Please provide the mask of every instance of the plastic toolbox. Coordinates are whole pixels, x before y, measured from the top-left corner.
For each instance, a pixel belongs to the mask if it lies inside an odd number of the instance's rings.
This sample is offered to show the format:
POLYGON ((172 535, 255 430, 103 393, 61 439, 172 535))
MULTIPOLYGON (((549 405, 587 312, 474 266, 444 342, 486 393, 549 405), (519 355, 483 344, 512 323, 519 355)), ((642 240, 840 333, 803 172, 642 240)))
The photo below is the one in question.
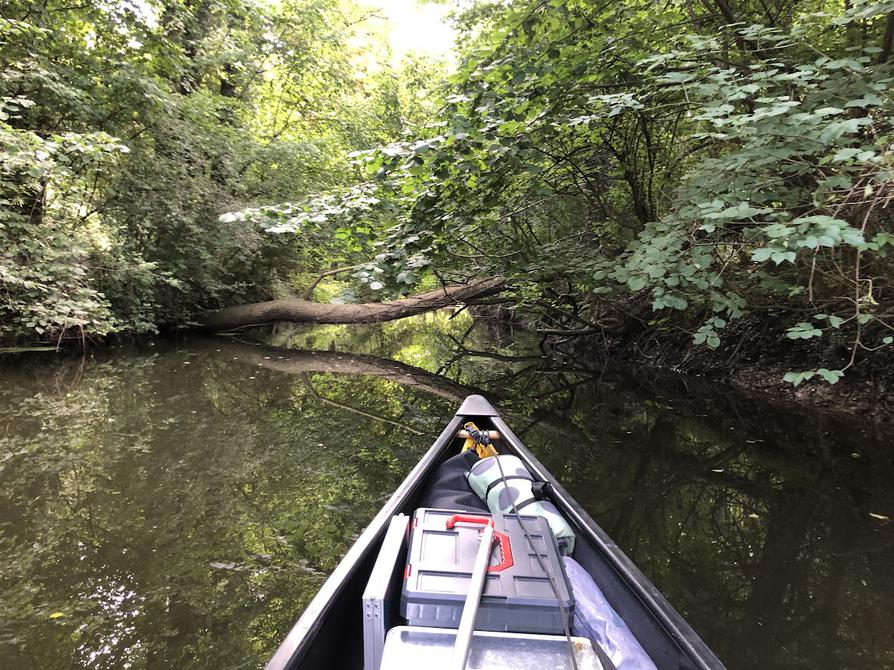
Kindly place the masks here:
MULTIPOLYGON (((475 630, 555 634, 564 634, 563 609, 570 625, 574 601, 554 537, 545 519, 533 516, 496 515, 495 520, 495 539, 483 593, 476 619, 475 630), (554 588, 543 568, 551 574, 554 588)), ((456 628, 461 617, 482 526, 461 522, 448 529, 448 520, 457 515, 467 517, 468 513, 420 507, 414 514, 411 524, 411 535, 401 597, 401 613, 412 626, 456 628)), ((490 515, 475 513, 475 517, 490 518, 490 515)))

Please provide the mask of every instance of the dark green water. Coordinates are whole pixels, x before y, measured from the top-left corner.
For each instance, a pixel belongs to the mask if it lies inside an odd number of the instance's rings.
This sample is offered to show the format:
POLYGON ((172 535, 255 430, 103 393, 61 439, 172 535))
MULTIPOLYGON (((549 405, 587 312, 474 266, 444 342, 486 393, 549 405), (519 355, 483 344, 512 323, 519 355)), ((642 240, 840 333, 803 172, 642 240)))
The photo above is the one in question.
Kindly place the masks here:
POLYGON ((85 359, 21 353, 0 358, 0 668, 260 668, 357 534, 421 455, 465 394, 482 389, 504 409, 510 425, 667 596, 730 668, 894 668, 894 523, 871 515, 894 518, 894 432, 859 419, 836 418, 761 402, 697 380, 584 366, 580 361, 543 359, 536 343, 440 314, 376 328, 279 329, 267 341, 290 350, 257 347, 221 338, 168 341, 100 351, 85 359))

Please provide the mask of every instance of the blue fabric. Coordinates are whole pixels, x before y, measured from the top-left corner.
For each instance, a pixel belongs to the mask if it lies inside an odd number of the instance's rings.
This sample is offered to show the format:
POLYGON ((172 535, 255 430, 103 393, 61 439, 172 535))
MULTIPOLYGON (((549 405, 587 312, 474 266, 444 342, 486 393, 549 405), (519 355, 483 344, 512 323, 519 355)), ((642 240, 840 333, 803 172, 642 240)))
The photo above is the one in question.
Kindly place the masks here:
POLYGON ((656 670, 656 666, 634 636, 626 624, 613 609, 592 577, 577 561, 569 557, 563 557, 566 573, 570 581, 575 602, 574 618, 571 631, 573 635, 590 639, 593 644, 600 646, 618 670, 656 670))

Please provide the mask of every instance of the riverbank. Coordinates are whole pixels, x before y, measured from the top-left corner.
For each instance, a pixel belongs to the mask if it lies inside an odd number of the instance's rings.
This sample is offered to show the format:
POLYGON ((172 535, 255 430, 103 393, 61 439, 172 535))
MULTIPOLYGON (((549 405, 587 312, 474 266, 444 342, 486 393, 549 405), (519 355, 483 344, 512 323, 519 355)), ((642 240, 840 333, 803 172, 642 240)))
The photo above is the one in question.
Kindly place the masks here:
POLYGON ((877 421, 894 422, 894 357, 876 352, 872 358, 858 358, 835 383, 829 383, 817 374, 796 386, 784 379, 788 372, 820 369, 839 370, 847 366, 851 352, 845 345, 819 339, 810 347, 786 338, 785 331, 766 322, 745 319, 728 327, 719 347, 712 349, 704 345, 694 345, 691 330, 680 328, 669 331, 652 328, 618 336, 596 334, 577 338, 551 337, 548 348, 596 362, 612 361, 650 368, 669 370, 686 375, 703 377, 776 400, 831 412, 862 416, 877 421))
MULTIPOLYGON (((784 380, 787 372, 820 368, 839 369, 847 364, 849 349, 818 341, 809 349, 786 339, 784 332, 756 319, 745 319, 729 326, 720 345, 714 349, 693 343, 690 330, 679 324, 672 330, 655 328, 629 329, 618 334, 595 333, 584 336, 540 335, 540 350, 548 357, 594 369, 607 363, 618 363, 638 368, 668 371, 685 376, 704 378, 771 400, 838 414, 856 415, 880 422, 894 422, 894 356, 882 356, 877 352, 872 359, 858 359, 834 385, 816 376, 796 386, 784 380)), ((181 329, 168 329, 162 336, 151 336, 123 332, 89 340, 63 340, 55 345, 44 343, 0 346, 0 354, 39 354, 45 357, 53 352, 72 353, 82 350, 96 351, 125 345, 139 347, 155 340, 175 341, 189 334, 181 329)), ((483 307, 473 311, 496 340, 506 342, 523 336, 530 343, 537 342, 538 324, 503 309, 483 307)), ((266 334, 276 331, 276 327, 252 329, 249 338, 270 341, 266 334)))

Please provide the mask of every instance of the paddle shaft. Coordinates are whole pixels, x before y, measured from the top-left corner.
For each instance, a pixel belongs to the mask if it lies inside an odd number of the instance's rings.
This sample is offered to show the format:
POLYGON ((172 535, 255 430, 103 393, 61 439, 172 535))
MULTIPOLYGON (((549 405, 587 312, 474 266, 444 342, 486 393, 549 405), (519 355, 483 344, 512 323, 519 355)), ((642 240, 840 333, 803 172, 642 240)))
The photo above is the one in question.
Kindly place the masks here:
POLYGON ((480 599, 483 592, 487 570, 490 560, 494 531, 492 523, 488 523, 484 528, 472 572, 468 594, 465 601, 454 647, 453 662, 453 670, 464 670, 468 659, 480 599))

